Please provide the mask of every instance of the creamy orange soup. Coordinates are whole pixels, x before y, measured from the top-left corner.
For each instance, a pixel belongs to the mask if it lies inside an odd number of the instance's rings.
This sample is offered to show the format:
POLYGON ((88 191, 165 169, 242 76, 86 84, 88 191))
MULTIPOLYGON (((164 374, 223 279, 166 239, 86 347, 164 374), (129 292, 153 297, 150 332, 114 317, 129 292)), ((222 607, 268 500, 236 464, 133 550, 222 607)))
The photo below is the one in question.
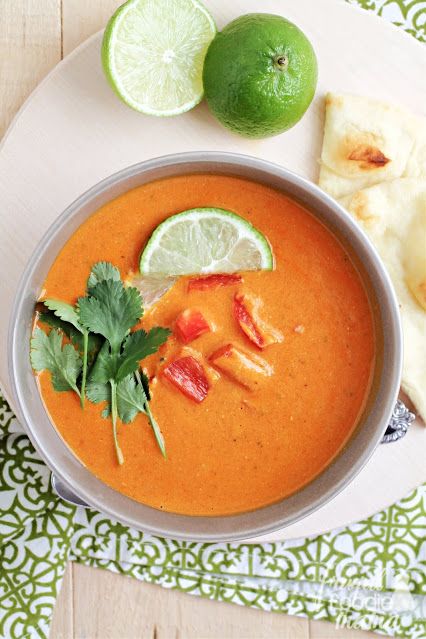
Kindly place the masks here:
POLYGON ((142 503, 167 511, 195 515, 217 515, 242 512, 270 504, 291 494, 315 478, 339 452, 355 428, 370 387, 375 350, 372 312, 359 275, 339 241, 306 210, 280 192, 253 182, 225 176, 195 175, 164 179, 135 189, 102 207, 73 234, 56 259, 45 281, 43 295, 75 303, 77 297, 84 294, 88 274, 95 261, 107 260, 119 267, 122 277, 137 269, 140 252, 155 227, 168 216, 196 206, 213 206, 228 209, 247 219, 269 239, 275 256, 275 271, 243 273, 244 284, 207 291, 188 291, 187 278, 183 278, 145 314, 141 325, 146 328, 159 325, 173 328, 177 315, 187 308, 200 309, 213 328, 189 345, 207 359, 216 349, 228 343, 261 356, 274 371, 251 391, 223 374, 212 385, 205 400, 199 404, 186 397, 161 374, 161 367, 174 358, 181 347, 174 337, 165 348, 145 362, 152 379, 152 409, 165 437, 168 459, 163 459, 145 417, 140 414, 132 424, 119 424, 119 438, 126 462, 119 467, 113 446, 110 421, 102 419, 100 406, 88 403, 82 412, 75 392, 54 392, 47 372, 40 374, 41 394, 53 422, 73 452, 99 478, 118 491, 142 503), (262 301, 262 317, 284 335, 284 340, 259 351, 240 330, 231 310, 236 289, 247 291, 262 301))

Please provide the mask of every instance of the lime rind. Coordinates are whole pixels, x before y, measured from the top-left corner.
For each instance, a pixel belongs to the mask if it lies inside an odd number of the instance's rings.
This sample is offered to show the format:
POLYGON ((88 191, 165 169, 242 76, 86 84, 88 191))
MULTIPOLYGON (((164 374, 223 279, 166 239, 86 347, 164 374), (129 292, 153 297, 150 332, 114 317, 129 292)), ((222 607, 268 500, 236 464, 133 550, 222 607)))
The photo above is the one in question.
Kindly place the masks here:
POLYGON ((201 207, 188 210, 169 217, 155 229, 141 255, 140 262, 140 273, 175 276, 180 275, 237 272, 255 270, 273 270, 274 260, 270 244, 264 235, 248 221, 233 212, 223 209, 208 207, 201 207))
MULTIPOLYGON (((109 21, 105 30, 102 45, 101 55, 104 71, 109 83, 120 99, 133 109, 148 115, 163 116, 174 116, 190 110, 202 100, 204 93, 202 78, 202 71, 205 55, 211 41, 217 33, 217 28, 212 16, 198 0, 129 0, 118 8, 109 21), (198 42, 201 46, 194 57, 189 49, 183 52, 182 64, 187 66, 184 72, 179 73, 179 59, 174 66, 174 76, 166 77, 163 73, 164 87, 161 83, 161 65, 157 59, 157 68, 154 64, 148 74, 141 74, 142 78, 138 77, 144 58, 142 47, 139 48, 137 59, 129 73, 134 73, 135 82, 141 81, 140 87, 145 80, 146 86, 153 85, 152 94, 157 96, 161 93, 176 96, 183 86, 188 87, 188 94, 185 101, 177 100, 177 104, 172 107, 160 108, 134 98, 124 84, 116 63, 116 56, 118 36, 120 30, 126 26, 126 20, 131 12, 136 12, 140 6, 150 5, 157 8, 162 4, 164 5, 164 15, 174 15, 180 7, 184 7, 189 11, 199 12, 204 22, 205 32, 198 42), (188 62, 193 56, 194 62, 193 66, 188 66, 188 62)), ((187 29, 187 33, 182 33, 176 44, 181 47, 185 41, 189 43, 187 46, 195 47, 196 38, 187 29), (186 35, 186 39, 181 37, 186 35)), ((160 27, 162 35, 166 30, 163 21, 160 27)), ((129 41, 133 34, 129 29, 129 41)), ((137 46, 129 42, 129 48, 137 46)), ((152 42, 159 40, 155 38, 152 42)))

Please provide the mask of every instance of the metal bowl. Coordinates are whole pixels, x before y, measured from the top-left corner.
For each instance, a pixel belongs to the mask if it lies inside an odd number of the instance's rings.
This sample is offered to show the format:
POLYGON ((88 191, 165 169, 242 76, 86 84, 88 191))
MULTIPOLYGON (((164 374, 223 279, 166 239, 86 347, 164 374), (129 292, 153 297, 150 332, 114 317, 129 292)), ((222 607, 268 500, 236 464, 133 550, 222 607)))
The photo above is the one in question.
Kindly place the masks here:
MULTIPOLYGON (((248 156, 215 152, 197 152, 166 156, 137 164, 108 177, 82 195, 61 214, 34 251, 19 284, 11 317, 8 345, 13 397, 19 415, 36 449, 61 482, 80 500, 126 524, 154 534, 197 540, 237 540, 272 532, 300 520, 322 506, 348 485, 368 460, 382 437, 392 413, 399 390, 402 360, 402 336, 397 302, 388 276, 369 240, 346 212, 333 200, 312 183, 277 165, 248 156), (115 491, 93 475, 70 450, 50 420, 44 407, 30 364, 29 348, 35 301, 38 297, 44 280, 60 249, 81 223, 104 204, 130 189, 157 179, 177 175, 196 173, 217 173, 247 178, 275 188, 296 199, 335 234, 345 246, 358 268, 366 287, 374 313, 377 347, 377 358, 371 392, 358 426, 343 450, 319 476, 301 490, 277 503, 242 514, 211 517, 187 516, 163 512, 137 502, 115 491)), ((316 431, 315 439, 321 440, 321 431, 316 431)))

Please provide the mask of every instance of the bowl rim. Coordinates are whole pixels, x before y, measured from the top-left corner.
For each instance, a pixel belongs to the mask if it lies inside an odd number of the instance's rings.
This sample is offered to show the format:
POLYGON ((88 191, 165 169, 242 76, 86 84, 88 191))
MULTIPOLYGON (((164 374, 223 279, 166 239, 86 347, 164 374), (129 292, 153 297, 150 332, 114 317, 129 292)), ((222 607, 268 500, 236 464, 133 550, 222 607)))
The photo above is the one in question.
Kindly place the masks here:
MULTIPOLYGON (((8 340, 8 358, 12 395, 18 414, 26 431, 37 451, 51 470, 85 502, 105 514, 126 524, 152 534, 201 541, 235 541, 267 534, 292 524, 319 509, 340 493, 357 475, 370 458, 379 442, 390 418, 399 392, 402 369, 402 329, 397 300, 390 278, 376 250, 367 236, 345 209, 315 184, 278 164, 244 154, 215 151, 197 151, 166 155, 134 164, 110 175, 91 187, 71 203, 53 222, 36 246, 23 272, 16 290, 9 323, 8 340), (126 515, 112 507, 96 491, 85 488, 80 480, 63 471, 58 459, 47 450, 31 414, 31 398, 26 396, 24 380, 19 372, 22 343, 19 336, 25 316, 24 305, 28 298, 28 283, 37 269, 40 260, 59 233, 80 210, 109 189, 124 183, 126 179, 136 178, 152 170, 178 168, 192 163, 199 165, 225 165, 229 170, 241 167, 271 176, 283 182, 282 191, 286 193, 285 184, 294 186, 313 200, 311 211, 315 216, 315 202, 320 203, 358 243, 368 257, 380 285, 386 312, 382 322, 383 331, 387 334, 393 356, 382 376, 386 376, 387 389, 374 431, 348 471, 333 483, 333 487, 291 516, 275 517, 273 521, 248 525, 246 519, 283 504, 299 493, 303 492, 337 464, 335 460, 309 484, 280 502, 241 514, 210 517, 182 515, 161 511, 142 505, 143 509, 156 512, 155 523, 139 522, 134 512, 138 503, 109 487, 91 473, 78 459, 61 439, 66 454, 72 454, 84 471, 109 490, 119 495, 120 502, 128 506, 126 515), (210 521, 209 531, 194 528, 195 522, 210 521), (229 524, 224 532, 218 523, 226 520, 229 524)), ((45 410, 45 414, 57 436, 60 436, 45 410)), ((34 378, 28 358, 26 367, 34 378)), ((85 219, 95 212, 99 206, 95 206, 85 219)), ((227 174, 225 167, 215 173, 227 174)), ((341 450, 336 459, 343 455, 341 450)), ((123 193, 135 187, 128 187, 123 193)), ((261 181, 253 176, 253 181, 261 181)), ((71 237, 73 230, 66 237, 71 237)))

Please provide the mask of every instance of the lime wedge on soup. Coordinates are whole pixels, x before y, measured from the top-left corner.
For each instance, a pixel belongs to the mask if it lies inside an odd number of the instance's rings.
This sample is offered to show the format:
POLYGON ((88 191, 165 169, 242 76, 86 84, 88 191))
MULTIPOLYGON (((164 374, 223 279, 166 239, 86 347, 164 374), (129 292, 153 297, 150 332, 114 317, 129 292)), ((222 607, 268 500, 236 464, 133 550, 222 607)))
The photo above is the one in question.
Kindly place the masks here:
POLYGON ((191 209, 169 217, 154 230, 141 255, 140 262, 140 273, 145 274, 160 274, 172 276, 208 273, 232 273, 242 271, 272 270, 274 266, 273 254, 267 238, 249 222, 228 210, 207 207, 191 209))
POLYGON ((169 291, 177 280, 177 278, 163 275, 144 275, 140 273, 130 273, 127 278, 126 283, 128 285, 138 289, 142 298, 144 309, 145 311, 152 306, 164 295, 169 291))
POLYGON ((202 70, 206 51, 216 32, 216 26, 211 16, 198 0, 129 0, 114 13, 105 30, 102 47, 102 62, 107 77, 113 89, 126 104, 142 113, 159 116, 173 116, 187 111, 200 102, 203 96, 202 70))

